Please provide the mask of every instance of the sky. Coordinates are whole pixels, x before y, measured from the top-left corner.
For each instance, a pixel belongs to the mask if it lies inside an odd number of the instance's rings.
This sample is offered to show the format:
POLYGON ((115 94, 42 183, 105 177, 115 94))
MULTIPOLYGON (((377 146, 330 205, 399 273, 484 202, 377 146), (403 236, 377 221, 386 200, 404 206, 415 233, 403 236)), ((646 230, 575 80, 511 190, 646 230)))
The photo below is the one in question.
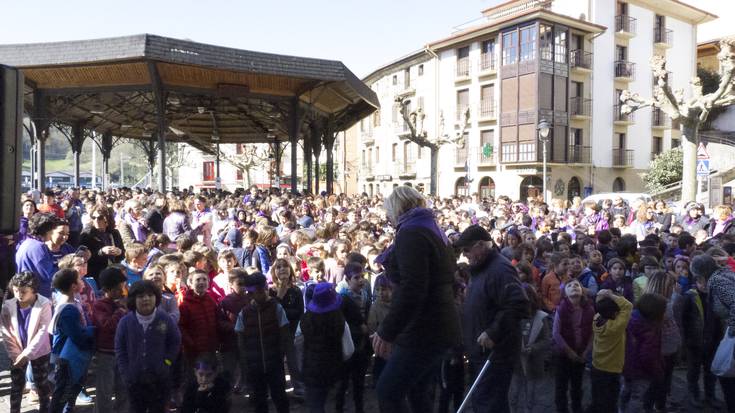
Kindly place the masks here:
MULTIPOLYGON (((481 11, 505 0, 371 0, 359 2, 351 0, 287 0, 275 1, 223 0, 196 1, 188 0, 65 0, 3 0, 0 9, 0 44, 45 42, 110 37, 146 33, 256 51, 340 60, 358 76, 363 77, 380 66, 422 48, 426 43, 446 37, 454 31, 454 27, 472 22, 480 23, 481 11)), ((720 19, 699 28, 699 41, 735 34, 727 25, 735 20, 735 0, 686 0, 697 7, 719 15, 720 19)))

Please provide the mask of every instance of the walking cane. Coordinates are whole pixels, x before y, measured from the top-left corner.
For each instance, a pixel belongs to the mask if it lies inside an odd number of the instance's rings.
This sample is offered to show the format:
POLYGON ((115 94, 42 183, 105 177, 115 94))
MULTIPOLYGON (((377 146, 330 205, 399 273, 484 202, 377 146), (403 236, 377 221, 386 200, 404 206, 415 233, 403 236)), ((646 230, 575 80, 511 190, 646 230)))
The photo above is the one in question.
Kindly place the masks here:
POLYGON ((468 403, 473 392, 491 363, 489 356, 487 360, 483 366, 474 382, 470 388, 465 398, 456 413, 462 413, 468 403))

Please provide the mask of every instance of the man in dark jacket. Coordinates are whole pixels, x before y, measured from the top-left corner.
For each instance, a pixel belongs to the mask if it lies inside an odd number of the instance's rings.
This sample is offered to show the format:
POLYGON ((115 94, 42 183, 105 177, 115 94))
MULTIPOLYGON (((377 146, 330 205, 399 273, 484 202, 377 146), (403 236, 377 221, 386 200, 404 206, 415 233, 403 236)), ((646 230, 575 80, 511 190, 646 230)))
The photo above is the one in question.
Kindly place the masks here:
POLYGON ((520 320, 528 315, 530 303, 517 276, 516 270, 507 259, 497 252, 489 234, 485 229, 476 224, 467 228, 454 244, 468 259, 472 276, 467 291, 462 314, 462 330, 464 345, 469 358, 472 374, 476 379, 489 355, 490 365, 481 378, 472 396, 473 410, 479 412, 509 412, 507 395, 509 390, 514 365, 520 355, 521 345, 521 335, 520 320))

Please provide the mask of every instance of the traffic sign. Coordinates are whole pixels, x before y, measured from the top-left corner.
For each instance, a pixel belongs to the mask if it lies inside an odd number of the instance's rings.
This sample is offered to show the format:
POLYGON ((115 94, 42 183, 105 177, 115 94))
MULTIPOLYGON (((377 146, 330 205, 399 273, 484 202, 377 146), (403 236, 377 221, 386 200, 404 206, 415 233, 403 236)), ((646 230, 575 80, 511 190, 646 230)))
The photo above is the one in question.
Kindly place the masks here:
POLYGON ((702 160, 706 160, 710 158, 705 146, 704 143, 700 142, 698 147, 697 150, 697 159, 702 160))
POLYGON ((710 164, 708 159, 698 159, 696 168, 697 176, 702 177, 708 177, 710 172, 710 164))

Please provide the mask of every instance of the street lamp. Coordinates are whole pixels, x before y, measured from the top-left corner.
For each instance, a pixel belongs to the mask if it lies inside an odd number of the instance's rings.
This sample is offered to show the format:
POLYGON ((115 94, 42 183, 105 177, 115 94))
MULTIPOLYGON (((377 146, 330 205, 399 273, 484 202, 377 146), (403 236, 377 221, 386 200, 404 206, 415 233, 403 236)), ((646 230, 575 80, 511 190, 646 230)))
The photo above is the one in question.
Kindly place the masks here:
POLYGON ((550 126, 548 122, 544 119, 542 119, 537 126, 538 134, 539 139, 543 146, 543 186, 542 184, 543 191, 543 195, 544 203, 548 202, 547 201, 547 143, 549 139, 550 130, 550 126))

